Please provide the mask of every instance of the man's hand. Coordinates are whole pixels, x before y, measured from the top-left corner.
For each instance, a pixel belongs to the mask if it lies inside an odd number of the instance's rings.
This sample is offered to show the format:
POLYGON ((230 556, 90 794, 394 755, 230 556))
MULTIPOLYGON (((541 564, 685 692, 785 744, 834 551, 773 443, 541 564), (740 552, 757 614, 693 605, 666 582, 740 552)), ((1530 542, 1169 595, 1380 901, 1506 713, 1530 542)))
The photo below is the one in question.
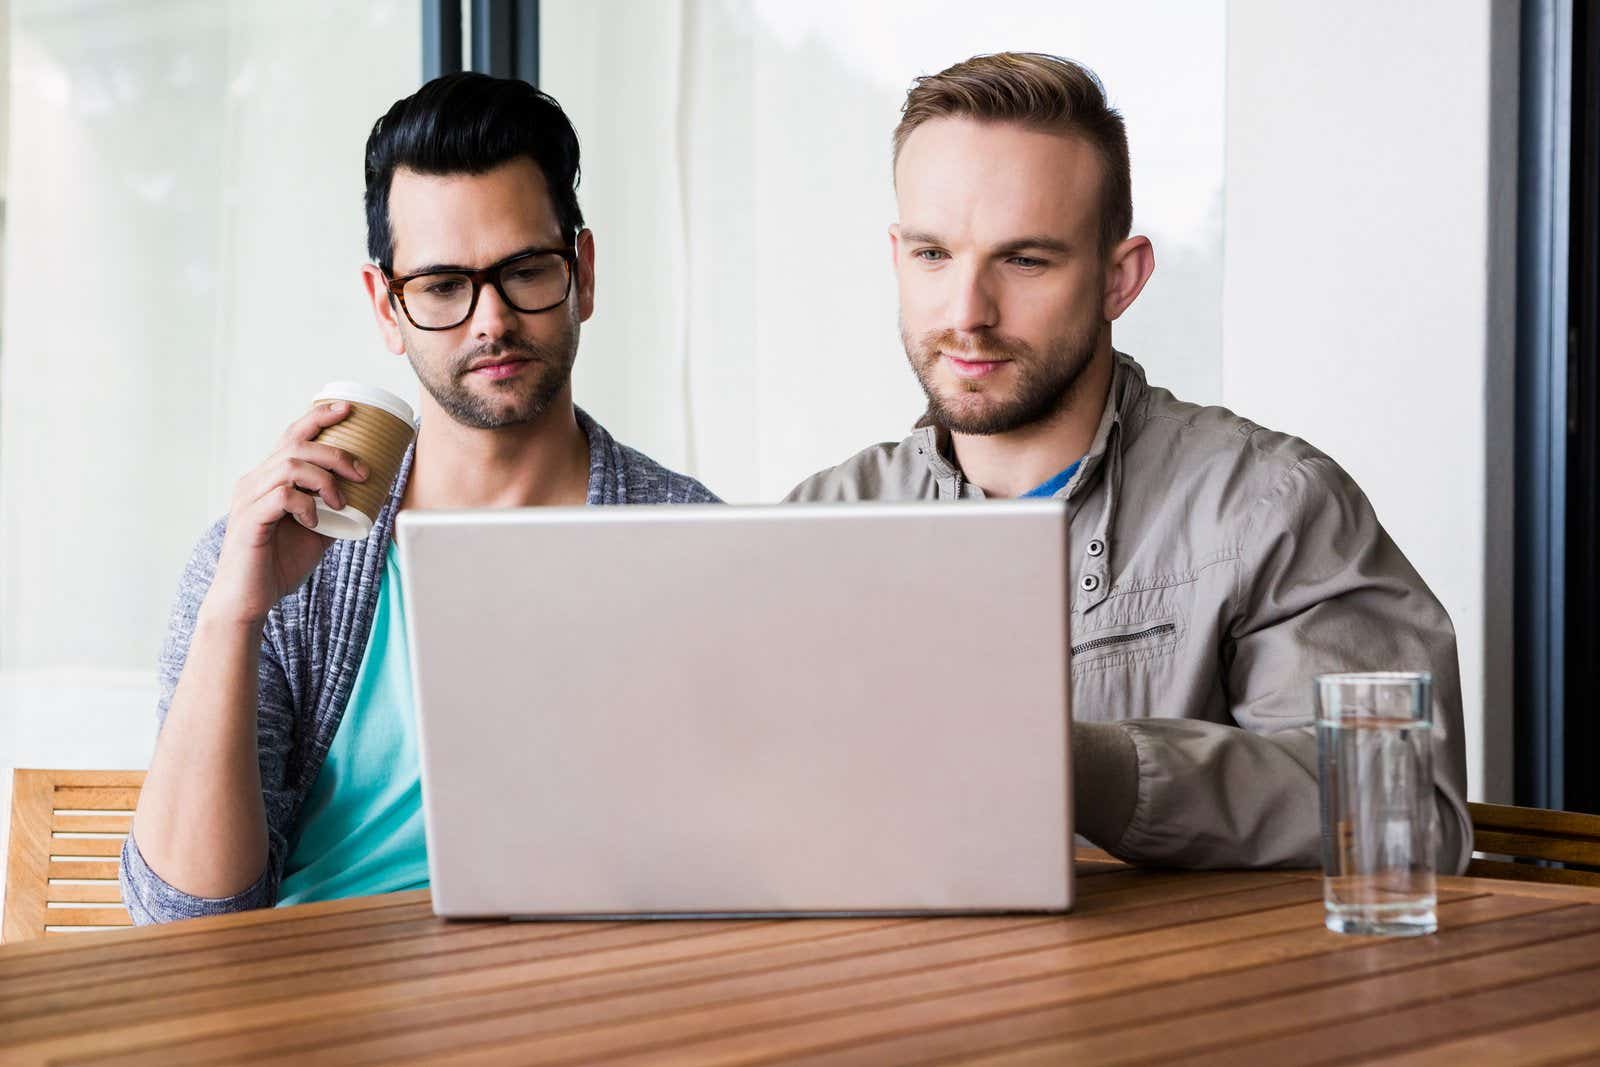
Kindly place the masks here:
POLYGON ((336 510, 346 506, 334 475, 358 482, 366 480, 368 469, 348 452, 312 440, 325 428, 341 422, 350 412, 348 402, 320 403, 288 428, 270 457, 236 483, 216 572, 202 611, 212 617, 243 625, 258 626, 278 601, 303 584, 332 541, 314 530, 317 524, 315 497, 336 510))

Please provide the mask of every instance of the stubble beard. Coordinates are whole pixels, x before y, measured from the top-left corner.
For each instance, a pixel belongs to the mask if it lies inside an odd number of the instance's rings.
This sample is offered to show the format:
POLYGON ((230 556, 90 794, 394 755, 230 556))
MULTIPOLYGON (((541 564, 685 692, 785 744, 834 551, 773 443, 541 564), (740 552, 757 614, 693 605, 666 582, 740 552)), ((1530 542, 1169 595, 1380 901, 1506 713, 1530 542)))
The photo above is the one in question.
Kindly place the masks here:
POLYGON ((926 333, 919 342, 914 341, 901 323, 901 335, 906 354, 928 400, 927 419, 953 432, 981 436, 1009 433, 1050 418, 1071 407, 1083 374, 1093 360, 1098 345, 1100 324, 1092 321, 1085 329, 1053 338, 1042 354, 1026 342, 996 334, 981 335, 973 341, 961 340, 951 329, 926 333), (987 380, 957 380, 952 393, 940 393, 936 375, 943 351, 961 358, 1010 360, 1015 384, 1008 396, 993 396, 995 386, 987 380))
POLYGON ((542 417, 570 382, 578 345, 578 326, 569 316, 563 316, 564 330, 552 343, 541 343, 513 335, 470 349, 451 358, 447 369, 437 371, 418 358, 411 343, 406 346, 407 357, 420 382, 443 411, 461 425, 485 431, 533 423, 542 417), (510 378, 471 384, 469 366, 477 360, 504 356, 529 360, 521 372, 510 378))

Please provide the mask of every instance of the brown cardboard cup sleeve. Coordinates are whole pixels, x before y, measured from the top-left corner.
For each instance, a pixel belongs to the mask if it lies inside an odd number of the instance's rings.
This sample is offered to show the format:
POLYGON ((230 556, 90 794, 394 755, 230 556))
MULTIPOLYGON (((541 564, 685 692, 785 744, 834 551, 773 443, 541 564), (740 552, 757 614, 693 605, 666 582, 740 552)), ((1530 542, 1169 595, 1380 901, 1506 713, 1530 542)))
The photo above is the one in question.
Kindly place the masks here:
POLYGON ((317 532, 340 540, 366 539, 387 499, 394 479, 416 432, 411 406, 397 396, 381 388, 354 382, 331 382, 316 394, 314 405, 342 399, 351 405, 350 413, 338 423, 324 429, 314 440, 349 451, 365 465, 369 473, 366 481, 357 483, 335 476, 346 506, 336 511, 317 499, 317 532))

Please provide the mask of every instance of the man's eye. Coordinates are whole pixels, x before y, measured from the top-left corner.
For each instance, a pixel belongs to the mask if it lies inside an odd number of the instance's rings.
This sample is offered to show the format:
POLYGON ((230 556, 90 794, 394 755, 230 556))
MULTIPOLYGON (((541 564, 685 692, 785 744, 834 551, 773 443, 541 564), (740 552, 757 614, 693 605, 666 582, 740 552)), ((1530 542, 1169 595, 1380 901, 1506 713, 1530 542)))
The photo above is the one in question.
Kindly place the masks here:
POLYGON ((1045 266, 1045 261, 1031 257, 1021 256, 1012 256, 1009 261, 1014 265, 1027 269, 1034 269, 1045 266))
POLYGON ((515 283, 523 283, 535 281, 545 273, 544 267, 529 266, 527 267, 520 267, 508 272, 506 277, 508 281, 515 283))
POLYGON ((926 262, 933 262, 949 258, 948 254, 942 250, 938 249, 919 249, 913 253, 914 258, 918 258, 926 262))
POLYGON ((423 288, 426 295, 439 297, 450 296, 461 291, 465 283, 459 278, 437 280, 429 283, 423 288))

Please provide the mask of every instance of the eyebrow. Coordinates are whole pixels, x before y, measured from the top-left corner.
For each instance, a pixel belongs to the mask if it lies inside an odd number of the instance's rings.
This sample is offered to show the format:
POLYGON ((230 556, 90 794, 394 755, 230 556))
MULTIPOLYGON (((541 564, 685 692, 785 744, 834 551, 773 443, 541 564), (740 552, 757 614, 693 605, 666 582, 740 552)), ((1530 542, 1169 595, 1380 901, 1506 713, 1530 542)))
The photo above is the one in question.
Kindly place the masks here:
MULTIPOLYGON (((434 263, 408 271, 400 272, 399 276, 410 276, 422 274, 441 272, 466 272, 482 269, 449 263, 434 263)), ((549 250, 552 246, 537 243, 531 244, 497 259, 494 263, 500 263, 534 251, 549 250)))
MULTIPOLYGON (((1026 250, 1052 251, 1061 254, 1069 254, 1072 250, 1071 245, 1057 238, 1042 234, 1033 234, 1010 239, 993 249, 994 255, 1006 255, 1026 250)), ((901 240, 908 243, 942 245, 943 241, 939 236, 928 232, 911 230, 901 232, 901 240)))
POLYGON ((1003 254, 1027 250, 1037 250, 1068 254, 1073 250, 1068 243, 1056 238, 1045 235, 1028 235, 1005 243, 996 249, 996 253, 1003 254))

